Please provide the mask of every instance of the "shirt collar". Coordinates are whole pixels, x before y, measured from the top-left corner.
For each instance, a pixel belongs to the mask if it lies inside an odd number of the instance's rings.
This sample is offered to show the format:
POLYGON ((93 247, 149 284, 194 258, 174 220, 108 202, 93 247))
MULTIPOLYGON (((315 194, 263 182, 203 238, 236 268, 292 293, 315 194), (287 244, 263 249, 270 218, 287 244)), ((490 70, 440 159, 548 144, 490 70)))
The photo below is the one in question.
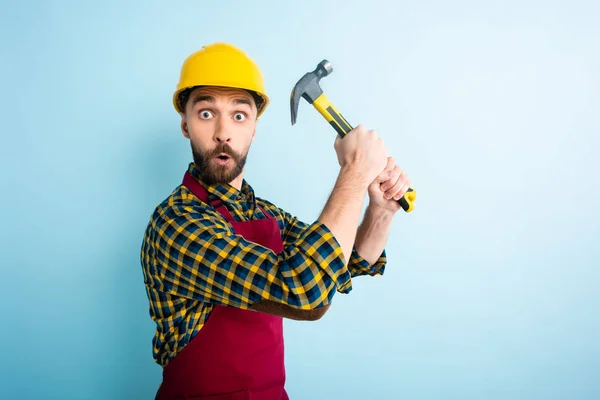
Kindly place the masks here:
POLYGON ((218 199, 224 202, 234 202, 239 201, 254 202, 254 192, 252 188, 245 179, 243 179, 241 189, 239 191, 234 187, 228 184, 217 184, 207 185, 202 179, 202 175, 195 163, 191 162, 188 167, 188 171, 207 191, 209 195, 209 201, 213 199, 218 199))

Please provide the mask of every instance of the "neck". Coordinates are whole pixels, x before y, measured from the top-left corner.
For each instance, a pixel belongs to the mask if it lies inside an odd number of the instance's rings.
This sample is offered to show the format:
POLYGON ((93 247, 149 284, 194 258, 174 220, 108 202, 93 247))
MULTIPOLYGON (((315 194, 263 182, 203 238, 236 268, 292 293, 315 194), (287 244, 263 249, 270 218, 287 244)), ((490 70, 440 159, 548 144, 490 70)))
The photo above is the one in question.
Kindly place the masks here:
POLYGON ((242 184, 243 180, 243 171, 240 175, 230 182, 228 184, 235 188, 239 191, 241 191, 242 184))

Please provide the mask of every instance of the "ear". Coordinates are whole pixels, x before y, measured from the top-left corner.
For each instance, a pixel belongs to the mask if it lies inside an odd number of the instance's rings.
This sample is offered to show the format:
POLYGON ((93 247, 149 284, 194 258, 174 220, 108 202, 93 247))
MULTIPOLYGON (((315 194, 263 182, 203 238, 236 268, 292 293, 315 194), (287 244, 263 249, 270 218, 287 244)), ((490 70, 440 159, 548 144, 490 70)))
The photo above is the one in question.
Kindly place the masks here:
POLYGON ((183 113, 181 113, 181 130, 184 136, 185 137, 189 139, 189 131, 187 122, 183 113))

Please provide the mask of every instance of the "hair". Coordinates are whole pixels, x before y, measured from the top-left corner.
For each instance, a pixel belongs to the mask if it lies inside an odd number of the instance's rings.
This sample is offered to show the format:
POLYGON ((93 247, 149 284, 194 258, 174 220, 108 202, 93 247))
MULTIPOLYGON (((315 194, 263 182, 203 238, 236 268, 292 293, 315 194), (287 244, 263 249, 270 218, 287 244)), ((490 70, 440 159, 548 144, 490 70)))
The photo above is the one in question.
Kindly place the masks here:
MULTIPOLYGON (((178 104, 185 114, 185 109, 191 93, 197 88, 203 87, 201 86, 196 86, 187 88, 180 92, 177 99, 178 104)), ((264 99, 257 93, 251 90, 244 89, 253 97, 255 103, 258 111, 264 102, 264 99)))

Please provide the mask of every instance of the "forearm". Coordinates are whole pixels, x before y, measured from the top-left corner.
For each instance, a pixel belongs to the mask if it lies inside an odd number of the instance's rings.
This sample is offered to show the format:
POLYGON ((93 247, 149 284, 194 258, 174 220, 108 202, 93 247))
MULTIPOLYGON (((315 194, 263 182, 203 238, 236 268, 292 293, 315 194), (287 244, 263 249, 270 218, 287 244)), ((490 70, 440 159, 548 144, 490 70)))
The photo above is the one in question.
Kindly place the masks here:
POLYGON ((334 188, 318 220, 329 228, 341 247, 346 264, 350 259, 352 251, 355 241, 362 208, 368 185, 364 183, 359 173, 351 168, 343 168, 340 172, 334 188))
POLYGON ((376 262, 382 253, 386 245, 389 236, 389 232, 393 221, 394 212, 369 205, 365 211, 365 215, 361 224, 358 228, 354 245, 359 255, 372 265, 376 262))

